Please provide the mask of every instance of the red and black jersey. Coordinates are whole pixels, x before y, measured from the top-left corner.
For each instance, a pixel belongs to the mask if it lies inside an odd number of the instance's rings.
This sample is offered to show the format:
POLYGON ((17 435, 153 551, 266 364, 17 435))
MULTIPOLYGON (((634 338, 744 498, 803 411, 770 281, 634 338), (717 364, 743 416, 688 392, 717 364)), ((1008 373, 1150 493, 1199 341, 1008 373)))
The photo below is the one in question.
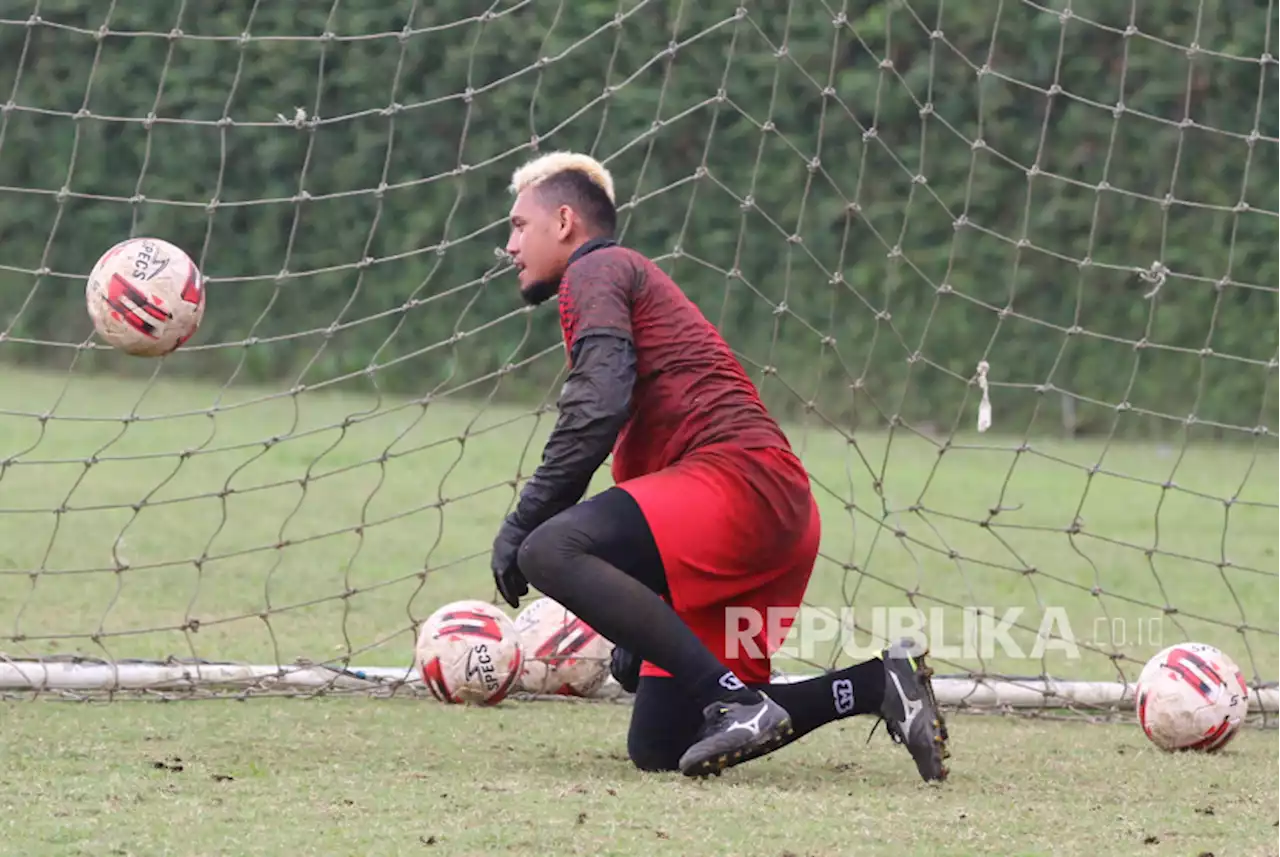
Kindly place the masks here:
POLYGON ((558 402, 559 419, 543 451, 542 462, 525 486, 513 516, 526 533, 580 500, 599 466, 612 450, 614 482, 623 482, 668 467, 696 450, 719 445, 747 449, 790 448, 786 436, 765 408, 756 389, 717 330, 671 279, 645 256, 602 238, 584 244, 573 256, 560 284, 558 299, 561 325, 571 370, 558 402))
POLYGON ((568 353, 586 338, 605 333, 632 342, 637 363, 629 417, 614 447, 613 477, 618 483, 666 468, 697 449, 723 444, 752 449, 789 446, 787 438, 763 405, 757 390, 717 330, 668 275, 640 253, 615 245, 592 250, 569 265, 558 292, 561 324, 568 353))

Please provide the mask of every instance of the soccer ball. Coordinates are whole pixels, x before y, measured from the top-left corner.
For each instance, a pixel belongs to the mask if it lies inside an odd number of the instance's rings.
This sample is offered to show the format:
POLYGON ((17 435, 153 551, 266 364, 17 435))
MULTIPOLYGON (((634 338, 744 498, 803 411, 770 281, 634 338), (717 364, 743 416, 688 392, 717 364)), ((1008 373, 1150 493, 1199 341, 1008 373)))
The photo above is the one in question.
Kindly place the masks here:
POLYGON ((188 255, 178 247, 161 239, 143 237, 129 239, 118 243, 101 256, 90 272, 86 289, 87 310, 98 334, 111 346, 134 356, 156 357, 170 353, 187 341, 199 328, 205 308, 205 291, 202 275, 188 255))
POLYGON ((608 678, 612 644, 583 621, 551 598, 542 597, 529 604, 516 618, 515 625, 526 656, 520 685, 527 693, 589 697, 596 693, 608 678))
POLYGON ((415 648, 415 668, 434 697, 444 702, 460 704, 493 705, 503 700, 519 679, 524 656, 515 627, 507 615, 489 603, 477 600, 463 600, 443 605, 421 625, 415 648))
POLYGON ((1166 648, 1148 661, 1138 679, 1135 696, 1138 720, 1145 734, 1157 746, 1165 750, 1190 750, 1213 752, 1221 749, 1236 735, 1247 711, 1248 689, 1243 675, 1233 660, 1217 648, 1206 644, 1188 642, 1166 648))

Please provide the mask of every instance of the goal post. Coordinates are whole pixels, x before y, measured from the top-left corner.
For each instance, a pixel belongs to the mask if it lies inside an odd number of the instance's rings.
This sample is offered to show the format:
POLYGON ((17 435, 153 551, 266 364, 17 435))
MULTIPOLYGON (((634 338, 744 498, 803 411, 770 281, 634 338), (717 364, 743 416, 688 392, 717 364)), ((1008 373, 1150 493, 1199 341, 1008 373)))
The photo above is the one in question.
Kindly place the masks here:
POLYGON ((495 597, 486 559, 497 525, 537 463, 565 366, 554 311, 522 307, 503 253, 511 171, 538 152, 586 150, 608 164, 618 186, 621 240, 662 264, 720 329, 785 427, 812 478, 825 534, 805 605, 775 664, 783 681, 856 660, 901 633, 928 641, 943 703, 978 710, 1124 710, 1144 662, 1163 647, 1191 639, 1219 646, 1242 666, 1253 712, 1277 712, 1278 613, 1278 101, 1274 3, 1133 4, 1090 0, 1006 3, 646 0, 385 2, 140 4, 7 3, 0 21, 0 695, 417 693, 411 647, 417 624, 447 600, 495 597), (119 239, 143 234, 183 246, 207 277, 207 305, 200 333, 164 360, 128 358, 96 340, 84 306, 85 273, 119 239))

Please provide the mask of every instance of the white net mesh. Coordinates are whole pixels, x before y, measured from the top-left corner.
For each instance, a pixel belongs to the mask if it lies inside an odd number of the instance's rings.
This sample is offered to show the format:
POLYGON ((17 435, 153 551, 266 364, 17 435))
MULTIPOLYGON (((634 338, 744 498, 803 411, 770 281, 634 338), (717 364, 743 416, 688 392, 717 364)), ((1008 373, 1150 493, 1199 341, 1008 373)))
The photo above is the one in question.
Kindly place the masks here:
POLYGON ((315 690, 405 678, 416 623, 448 599, 492 596, 486 561, 495 526, 536 462, 564 359, 552 313, 523 310, 501 258, 509 172, 538 150, 586 149, 607 162, 619 182, 624 241, 660 261, 721 328, 786 425, 815 482, 826 530, 809 606, 841 613, 852 628, 810 635, 778 668, 796 672, 847 660, 887 631, 885 608, 918 607, 943 666, 958 676, 953 702, 1046 703, 1044 680, 1097 682, 1077 701, 1111 705, 1155 650, 1189 638, 1222 646, 1257 685, 1273 687, 1277 659, 1276 110, 1273 10, 1106 2, 845 4, 796 0, 728 5, 684 2, 498 3, 474 15, 463 4, 335 2, 287 4, 0 3, 0 650, 2 687, 56 686, 73 695, 108 686, 315 690), (184 246, 208 276, 209 304, 201 334, 166 360, 130 360, 95 342, 83 305, 84 275, 98 254, 126 235, 156 235, 184 246))

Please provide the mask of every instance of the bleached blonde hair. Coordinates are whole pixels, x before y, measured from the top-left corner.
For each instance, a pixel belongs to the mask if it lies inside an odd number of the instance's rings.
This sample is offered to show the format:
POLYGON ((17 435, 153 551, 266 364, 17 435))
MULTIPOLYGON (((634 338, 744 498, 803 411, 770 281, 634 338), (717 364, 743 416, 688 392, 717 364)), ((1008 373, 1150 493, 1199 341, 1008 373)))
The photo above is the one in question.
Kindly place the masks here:
POLYGON ((613 177, 606 167, 591 156, 581 153, 558 151, 540 156, 516 169, 512 175, 510 189, 512 193, 517 195, 526 189, 536 186, 552 176, 568 171, 576 171, 581 173, 605 192, 610 201, 616 205, 613 177))

